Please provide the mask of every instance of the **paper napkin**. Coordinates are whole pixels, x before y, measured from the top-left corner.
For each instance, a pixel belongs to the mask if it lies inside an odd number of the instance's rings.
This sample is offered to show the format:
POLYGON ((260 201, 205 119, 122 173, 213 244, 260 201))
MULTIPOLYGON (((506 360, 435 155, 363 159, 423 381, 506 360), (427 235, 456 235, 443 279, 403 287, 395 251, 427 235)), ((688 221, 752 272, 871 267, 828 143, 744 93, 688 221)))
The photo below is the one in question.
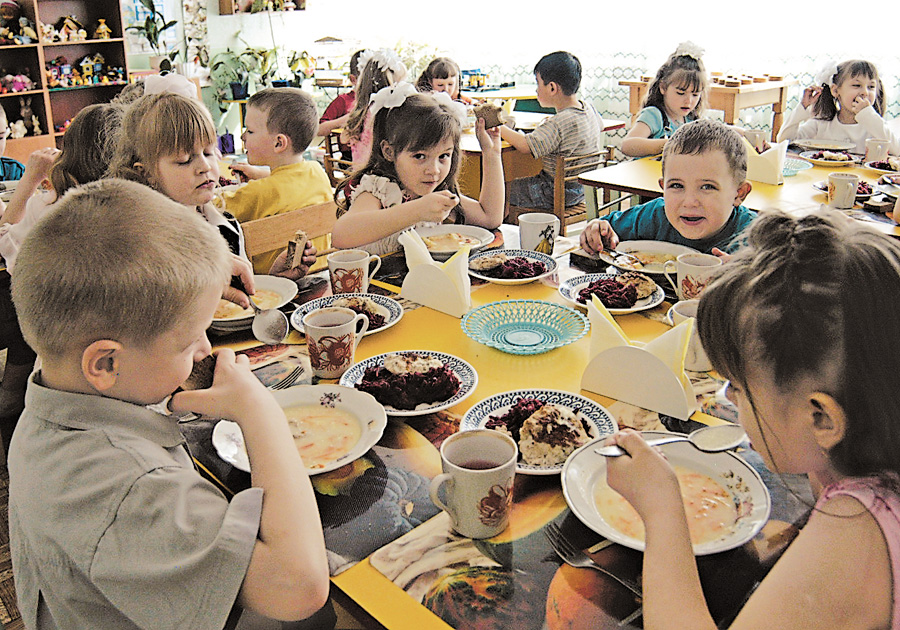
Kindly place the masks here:
POLYGON ((753 146, 746 138, 741 138, 748 152, 748 164, 747 179, 754 181, 776 185, 783 184, 784 180, 783 169, 789 140, 772 145, 763 154, 758 154, 753 146))
POLYGON ((462 248, 443 264, 434 261, 418 233, 413 230, 408 230, 399 235, 399 241, 403 246, 409 271, 401 287, 401 296, 423 305, 456 317, 462 317, 471 309, 471 285, 467 269, 470 248, 466 246, 462 248))

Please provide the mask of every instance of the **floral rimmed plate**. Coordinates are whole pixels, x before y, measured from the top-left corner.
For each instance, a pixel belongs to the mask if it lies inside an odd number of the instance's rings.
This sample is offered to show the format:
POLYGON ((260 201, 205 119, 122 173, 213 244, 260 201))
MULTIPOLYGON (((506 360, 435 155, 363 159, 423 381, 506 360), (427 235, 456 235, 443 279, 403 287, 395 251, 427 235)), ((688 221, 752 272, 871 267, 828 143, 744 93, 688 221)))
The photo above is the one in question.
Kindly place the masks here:
POLYGON ((428 350, 403 350, 392 353, 386 353, 374 356, 352 365, 340 379, 340 385, 354 388, 362 379, 367 368, 383 366, 385 358, 388 354, 403 354, 429 355, 436 358, 444 363, 460 381, 460 386, 457 392, 447 400, 430 403, 422 403, 414 410, 397 409, 388 405, 384 406, 385 411, 392 416, 417 416, 435 412, 448 408, 462 401, 473 393, 478 382, 478 375, 474 368, 464 360, 449 354, 428 350))
MULTIPOLYGON (((338 409, 346 412, 355 417, 360 424, 361 434, 357 442, 348 452, 327 464, 307 471, 311 475, 329 472, 354 461, 370 450, 380 439, 388 422, 384 408, 369 394, 337 385, 310 385, 272 392, 282 408, 286 409, 297 406, 316 405, 338 409)), ((250 464, 240 427, 234 422, 222 420, 215 425, 212 436, 213 445, 220 457, 237 468, 250 473, 250 464)))
POLYGON ((472 240, 470 244, 470 254, 480 250, 493 242, 495 238, 494 234, 488 230, 477 226, 463 225, 453 225, 448 224, 414 228, 423 239, 432 257, 439 260, 444 260, 449 258, 464 246, 463 244, 438 242, 437 244, 429 244, 429 239, 442 239, 454 233, 472 240))
POLYGON ((599 252, 599 258, 608 264, 625 271, 637 271, 645 274, 656 275, 665 274, 665 260, 673 260, 679 255, 685 253, 700 253, 696 250, 689 247, 663 241, 643 240, 635 240, 631 241, 621 241, 616 248, 618 251, 640 255, 646 255, 659 259, 640 266, 634 265, 628 257, 618 257, 606 251, 599 252))
POLYGON ((376 294, 364 293, 347 293, 345 294, 333 295, 315 299, 301 305, 290 315, 290 323, 298 332, 305 333, 302 318, 308 313, 317 309, 332 306, 334 302, 340 298, 353 297, 364 297, 372 300, 375 304, 376 314, 380 315, 386 319, 383 326, 373 329, 368 329, 363 336, 383 331, 397 323, 403 317, 403 309, 399 302, 389 297, 376 294))
POLYGON ((871 161, 864 164, 867 168, 883 173, 891 174, 895 174, 899 172, 898 169, 890 168, 889 162, 885 160, 886 161, 871 161))
MULTIPOLYGON (((599 273, 595 274, 588 274, 572 277, 560 284, 558 291, 565 300, 581 308, 587 308, 586 303, 577 302, 579 292, 594 282, 601 279, 616 279, 616 274, 608 274, 599 273)), ((663 288, 657 284, 656 290, 649 297, 638 300, 632 308, 606 308, 613 315, 627 314, 650 309, 662 303, 665 299, 663 288)))
POLYGON ((478 279, 501 285, 514 285, 530 283, 545 277, 557 271, 558 267, 557 261, 545 254, 529 250, 511 249, 501 249, 503 250, 482 251, 470 256, 469 263, 469 274, 478 279), (501 253, 510 258, 522 257, 531 262, 542 262, 547 270, 537 275, 524 278, 506 279, 493 277, 471 268, 472 262, 480 258, 496 255, 501 253))
POLYGON ((529 355, 543 353, 571 343, 582 337, 589 328, 589 322, 585 316, 571 308, 550 302, 535 300, 510 300, 486 304, 467 313, 463 318, 461 324, 464 332, 475 341, 511 354, 529 355))
MULTIPOLYGON (((546 403, 558 404, 573 411, 588 424, 588 434, 594 439, 599 439, 614 433, 618 427, 617 423, 611 413, 596 402, 574 393, 548 389, 523 389, 497 394, 485 399, 471 407, 460 422, 460 431, 484 428, 491 416, 500 416, 504 414, 522 398, 533 398, 546 403)), ((563 468, 563 463, 552 466, 535 466, 519 460, 516 472, 534 475, 548 475, 559 474, 563 468)))
MULTIPOLYGON (((754 537, 767 521, 771 510, 771 498, 759 474, 739 456, 731 452, 705 453, 699 451, 687 442, 676 442, 661 447, 669 463, 709 476, 726 490, 732 497, 737 514, 736 522, 716 538, 693 546, 695 555, 705 555, 722 552, 739 547, 754 537)), ((583 446, 572 454, 564 465, 561 478, 564 496, 571 510, 586 526, 610 540, 639 551, 644 551, 644 542, 620 532, 603 517, 596 506, 594 493, 599 483, 605 484, 607 458, 594 453, 594 449, 602 443, 597 441, 583 446)), ((665 432, 649 431, 642 433, 646 439, 671 435, 665 432)))
POLYGON ((837 153, 843 153, 851 159, 843 160, 835 160, 813 157, 821 151, 805 151, 800 154, 801 157, 816 165, 834 168, 835 167, 844 167, 856 165, 856 160, 854 160, 852 156, 842 151, 834 151, 837 153))

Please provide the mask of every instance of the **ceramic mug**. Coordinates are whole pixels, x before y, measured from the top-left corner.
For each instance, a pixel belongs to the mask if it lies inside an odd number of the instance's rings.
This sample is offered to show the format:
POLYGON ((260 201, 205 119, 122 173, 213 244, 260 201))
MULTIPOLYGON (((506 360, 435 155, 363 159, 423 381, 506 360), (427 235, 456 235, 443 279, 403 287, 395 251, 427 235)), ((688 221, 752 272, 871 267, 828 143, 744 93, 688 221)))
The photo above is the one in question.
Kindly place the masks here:
POLYGON ((356 347, 359 339, 368 328, 370 319, 365 315, 356 313, 349 308, 339 307, 327 307, 311 311, 302 317, 311 366, 315 375, 321 378, 334 379, 338 378, 353 364, 356 347))
POLYGON ((518 456, 518 447, 509 435, 490 429, 476 429, 453 434, 444 441, 440 449, 443 473, 434 478, 430 487, 430 494, 433 502, 450 516, 453 529, 463 536, 476 539, 489 538, 502 532, 507 526, 512 502, 513 486, 518 456))
POLYGON ((718 267, 722 265, 722 259, 710 254, 696 253, 685 253, 677 256, 676 261, 667 261, 664 268, 666 277, 676 292, 679 300, 687 300, 698 298, 717 271, 718 267), (670 275, 674 270, 676 272, 677 284, 670 275))
POLYGON ((744 134, 747 140, 751 143, 758 153, 762 153, 764 151, 767 138, 767 132, 760 130, 746 130, 744 134))
POLYGON ((674 327, 688 319, 694 319, 694 325, 688 346, 684 364, 685 369, 692 371, 705 372, 712 370, 712 366, 704 350, 700 340, 696 323, 696 318, 699 300, 691 299, 678 302, 670 308, 667 314, 667 319, 670 325, 674 327))
POLYGON ((538 212, 522 214, 518 217, 520 245, 521 249, 535 251, 551 255, 553 250, 554 242, 560 231, 560 220, 556 215, 549 213, 538 212))
POLYGON ((327 258, 332 290, 333 294, 344 293, 367 293, 370 279, 381 266, 381 259, 378 255, 370 254, 363 250, 349 249, 330 253, 327 258))
POLYGON ((840 209, 848 209, 854 207, 859 180, 859 176, 852 173, 829 173, 827 183, 827 199, 830 206, 840 209))
POLYGON ((887 139, 868 138, 865 143, 866 150, 865 155, 865 162, 880 161, 888 159, 890 143, 887 139))

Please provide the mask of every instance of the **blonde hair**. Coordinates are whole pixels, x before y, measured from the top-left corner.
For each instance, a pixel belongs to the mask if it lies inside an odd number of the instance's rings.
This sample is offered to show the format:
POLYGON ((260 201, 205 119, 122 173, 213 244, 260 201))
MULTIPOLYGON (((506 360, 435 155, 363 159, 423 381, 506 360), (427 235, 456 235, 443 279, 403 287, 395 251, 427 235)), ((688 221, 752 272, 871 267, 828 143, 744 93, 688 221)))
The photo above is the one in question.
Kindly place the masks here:
POLYGON ((225 240, 201 216, 144 185, 119 179, 105 179, 72 189, 60 201, 57 207, 35 226, 21 247, 11 293, 25 340, 39 355, 58 358, 82 350, 98 339, 127 341, 143 347, 180 324, 196 307, 197 300, 213 287, 224 288, 230 276, 230 258, 225 240))
POLYGON ((177 154, 191 154, 199 143, 206 147, 216 141, 215 127, 209 112, 201 102, 173 93, 162 93, 143 96, 132 103, 125 114, 118 146, 109 168, 109 175, 155 186, 156 168, 161 158, 177 154))

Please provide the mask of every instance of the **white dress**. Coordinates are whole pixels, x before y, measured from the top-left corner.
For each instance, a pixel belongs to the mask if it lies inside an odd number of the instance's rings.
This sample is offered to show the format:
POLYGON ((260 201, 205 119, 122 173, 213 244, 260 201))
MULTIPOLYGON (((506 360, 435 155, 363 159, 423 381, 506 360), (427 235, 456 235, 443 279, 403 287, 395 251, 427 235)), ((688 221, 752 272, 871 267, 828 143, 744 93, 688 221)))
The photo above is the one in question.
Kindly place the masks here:
POLYGON ((855 146, 851 151, 856 153, 865 154, 865 140, 871 138, 885 139, 890 141, 889 153, 900 156, 900 138, 883 118, 870 105, 856 114, 857 123, 845 124, 840 122, 837 115, 830 121, 813 118, 811 109, 800 106, 791 112, 787 120, 779 131, 777 138, 779 142, 786 140, 805 139, 837 140, 853 142, 855 146))

